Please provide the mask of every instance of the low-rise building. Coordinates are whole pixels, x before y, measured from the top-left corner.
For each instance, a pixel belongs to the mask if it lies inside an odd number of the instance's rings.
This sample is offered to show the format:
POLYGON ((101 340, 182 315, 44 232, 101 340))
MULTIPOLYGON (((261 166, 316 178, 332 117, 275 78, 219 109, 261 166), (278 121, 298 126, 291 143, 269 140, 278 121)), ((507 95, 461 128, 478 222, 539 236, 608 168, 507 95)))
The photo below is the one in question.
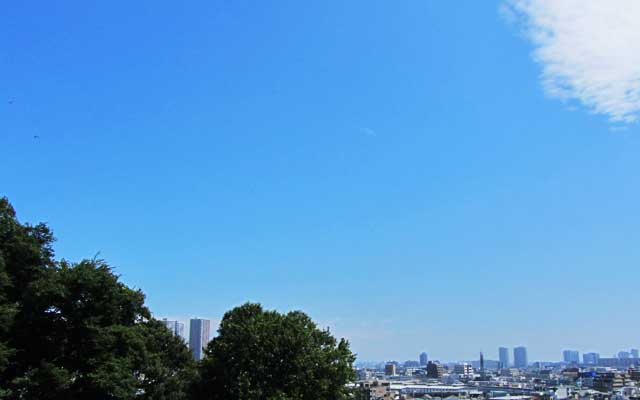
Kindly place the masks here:
POLYGON ((374 381, 372 382, 362 382, 360 385, 360 389, 364 395, 364 400, 393 400, 395 396, 391 391, 389 382, 379 381, 374 381))
POLYGON ((593 389, 602 392, 613 392, 625 386, 627 378, 626 374, 614 372, 603 372, 596 375, 593 380, 593 389))
POLYGON ((440 378, 444 375, 445 371, 443 366, 438 362, 437 361, 435 362, 429 361, 427 365, 427 377, 432 378, 436 378, 434 379, 440 378))
POLYGON ((462 375, 472 375, 474 372, 473 368, 470 364, 466 363, 461 363, 463 364, 456 364, 453 371, 455 374, 462 375))
POLYGON ((396 376, 397 374, 396 368, 396 364, 392 363, 389 363, 385 365, 385 375, 390 376, 396 376))

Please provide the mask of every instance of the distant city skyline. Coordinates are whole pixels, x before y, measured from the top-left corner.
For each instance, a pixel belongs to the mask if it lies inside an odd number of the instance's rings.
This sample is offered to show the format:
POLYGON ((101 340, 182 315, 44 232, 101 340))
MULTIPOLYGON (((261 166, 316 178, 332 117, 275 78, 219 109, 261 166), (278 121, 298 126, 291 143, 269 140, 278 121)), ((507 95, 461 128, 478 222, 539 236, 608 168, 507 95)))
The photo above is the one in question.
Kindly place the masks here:
MULTIPOLYGON (((529 352, 529 346, 499 346, 495 352, 491 351, 484 351, 485 359, 500 362, 504 361, 500 354, 505 354, 510 367, 514 367, 514 363, 513 354, 518 347, 524 347, 528 363, 539 362, 566 362, 565 353, 571 353, 574 361, 576 353, 580 362, 587 363, 584 359, 585 355, 588 360, 596 360, 601 358, 601 354, 607 354, 607 351, 594 351, 568 350, 566 349, 554 351, 549 347, 543 348, 543 351, 529 352), (548 356, 541 356, 536 354, 547 354, 548 356), (556 356, 552 356, 555 352, 556 356)), ((449 349, 444 349, 437 345, 432 351, 422 351, 413 356, 401 357, 397 354, 389 357, 373 358, 368 358, 358 357, 356 361, 363 362, 383 362, 395 360, 399 362, 412 361, 421 362, 422 355, 426 361, 431 360, 445 362, 467 362, 479 360, 478 351, 471 350, 469 355, 460 357, 450 356, 445 355, 457 352, 455 348, 449 349), (444 356, 440 356, 433 358, 428 354, 444 354, 444 356)), ((186 317, 174 318, 163 317, 160 319, 163 323, 166 320, 171 324, 175 323, 182 324, 183 337, 187 343, 189 342, 190 330, 190 321, 195 318, 186 317)), ((623 348, 612 352, 612 357, 617 358, 621 356, 625 357, 638 358, 634 355, 640 352, 633 346, 629 346, 625 350, 623 345, 623 348)), ((213 339, 216 335, 218 319, 212 318, 202 318, 209 321, 209 339, 213 339)), ((590 348, 612 348, 612 346, 594 346, 590 348)), ((484 346, 480 348, 488 348, 488 346, 484 346)))
MULTIPOLYGON (((566 362, 565 353, 572 352, 574 361, 576 352, 579 362, 587 363, 584 359, 585 355, 589 361, 601 358, 601 354, 611 353, 614 358, 622 357, 639 358, 633 356, 640 351, 633 346, 623 347, 619 350, 611 351, 587 351, 562 349, 554 350, 549 347, 544 347, 533 352, 529 351, 530 346, 500 346, 494 351, 484 351, 486 360, 502 362, 501 351, 503 350, 509 365, 514 367, 514 353, 516 348, 523 347, 529 364, 536 362, 566 362)), ((446 355, 457 352, 455 348, 444 349, 440 346, 435 346, 433 350, 419 352, 413 355, 401 357, 400 353, 392 354, 388 357, 375 358, 358 356, 357 362, 383 362, 395 360, 399 362, 412 361, 420 362, 423 355, 427 361, 431 360, 445 362, 469 362, 479 360, 478 351, 471 350, 467 356, 456 357, 446 355), (429 354, 439 354, 433 357, 429 354)), ((183 317, 175 318, 162 317, 161 322, 167 320, 171 323, 176 322, 183 325, 183 337, 188 344, 190 335, 190 321, 195 318, 183 317)), ((202 318, 209 321, 210 340, 215 337, 219 319, 211 318, 202 318)), ((610 348, 614 346, 593 346, 588 348, 610 348)), ((489 348, 487 345, 479 348, 489 348)))
MULTIPOLYGON (((510 366, 515 368, 515 352, 517 348, 526 359, 527 364, 531 364, 537 362, 567 362, 565 356, 565 352, 571 353, 569 362, 576 362, 576 356, 578 356, 577 363, 584 362, 585 355, 589 360, 603 358, 600 354, 607 354, 607 352, 571 350, 561 349, 553 350, 549 348, 544 348, 540 351, 531 351, 529 346, 500 346, 494 351, 484 351, 485 359, 498 362, 502 362, 501 353, 501 349, 504 349, 510 366)), ((427 354, 440 354, 445 356, 433 356, 429 355, 429 360, 445 362, 470 362, 479 360, 478 351, 458 357, 446 355, 456 353, 455 348, 449 349, 444 349, 436 347, 427 354)), ((376 361, 380 362, 394 360, 402 362, 409 360, 419 360, 419 356, 400 357, 398 355, 385 358, 375 359, 358 358, 359 361, 376 361)), ((640 357, 633 357, 632 353, 633 347, 628 350, 622 350, 614 351, 611 356, 605 357, 620 358, 620 356, 630 358, 640 358, 640 357)), ((612 346, 594 347, 593 348, 608 348, 612 346)), ((480 348, 487 349, 486 345, 480 348)))
MULTIPOLYGON (((520 347, 524 347, 528 364, 536 362, 566 362, 565 353, 572 352, 575 361, 575 352, 577 354, 579 362, 588 364, 584 357, 591 361, 600 359, 602 354, 607 354, 607 351, 588 351, 560 349, 555 351, 549 347, 544 348, 539 352, 537 348, 535 352, 529 351, 530 346, 500 346, 494 351, 484 351, 485 359, 498 362, 504 361, 500 354, 505 354, 510 367, 514 367, 514 353, 516 348, 520 347), (542 356, 539 354, 546 354, 549 356, 542 356)), ((421 362, 422 355, 426 361, 431 360, 445 362, 470 362, 479 360, 478 351, 471 350, 469 355, 458 357, 445 355, 451 354, 456 352, 455 348, 449 349, 444 349, 440 346, 435 346, 433 350, 429 351, 423 351, 404 357, 400 357, 398 353, 389 357, 373 358, 368 358, 358 357, 357 362, 383 362, 395 360, 399 362, 412 361, 421 362), (433 358, 429 354, 444 354, 444 356, 440 356, 433 358)), ((190 330, 190 321, 195 318, 183 317, 175 318, 162 317, 161 322, 167 320, 171 323, 176 322, 183 325, 183 337, 187 343, 189 342, 190 330)), ((623 346, 620 350, 612 351, 612 357, 618 358, 620 356, 638 358, 633 356, 640 351, 633 346, 623 346)), ((209 339, 213 339, 216 334, 219 319, 211 318, 202 318, 209 321, 209 339)), ((610 346, 593 346, 588 348, 614 348, 610 346)), ((487 345, 480 348, 489 348, 487 345)))
MULTIPOLYGON (((509 367, 520 368, 538 362, 565 363, 569 364, 573 363, 580 364, 597 364, 602 357, 599 352, 586 352, 582 353, 578 350, 563 350, 561 356, 546 358, 535 358, 531 359, 527 346, 516 346, 511 349, 507 347, 499 347, 494 357, 490 351, 489 356, 485 356, 485 361, 489 361, 496 362, 498 366, 505 365, 509 367), (511 357, 511 351, 513 353, 514 362, 510 361, 511 357), (518 361, 515 361, 516 357, 518 361)), ((428 353, 424 352, 413 358, 391 357, 391 358, 375 360, 373 359, 358 359, 357 362, 375 362, 379 363, 388 362, 394 362, 403 363, 409 361, 420 361, 421 357, 428 353)), ((429 358, 429 361, 434 361, 446 363, 467 362, 479 362, 481 357, 448 358, 429 358)), ((622 350, 613 354, 611 358, 618 359, 633 359, 640 360, 640 357, 634 357, 634 348, 629 351, 622 350)))

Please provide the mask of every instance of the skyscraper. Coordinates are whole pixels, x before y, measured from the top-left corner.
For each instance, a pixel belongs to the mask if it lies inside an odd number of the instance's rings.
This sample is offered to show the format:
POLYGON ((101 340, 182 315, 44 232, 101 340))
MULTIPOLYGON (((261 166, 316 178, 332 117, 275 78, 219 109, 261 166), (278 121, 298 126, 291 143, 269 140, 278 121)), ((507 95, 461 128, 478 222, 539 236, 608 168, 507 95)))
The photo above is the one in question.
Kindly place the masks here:
POLYGON ((192 352, 193 356, 195 360, 201 360, 204 356, 203 348, 206 346, 209 341, 210 337, 210 320, 204 319, 200 319, 196 318, 190 320, 190 328, 189 347, 192 352))
POLYGON ((599 361, 600 355, 597 353, 590 352, 592 353, 587 353, 583 354, 583 363, 589 365, 597 365, 599 361))
POLYGON ((175 326, 177 321, 169 320, 168 321, 165 317, 164 319, 163 317, 162 322, 173 334, 175 331, 175 326))
POLYGON ((563 360, 565 363, 572 364, 578 364, 579 362, 580 357, 579 356, 579 352, 574 350, 564 350, 563 353, 563 360))
POLYGON ((162 321, 165 325, 174 335, 179 337, 184 338, 184 323, 174 320, 167 320, 165 317, 162 321))
POLYGON ((177 321, 176 322, 175 331, 175 335, 183 339, 185 339, 184 328, 185 328, 185 324, 181 322, 177 321))
POLYGON ((499 350, 499 358, 500 368, 508 368, 510 367, 509 354, 509 349, 505 347, 500 347, 499 350))
POLYGON ((527 367, 528 365, 527 349, 524 346, 514 347, 514 367, 523 369, 527 367))
POLYGON ((630 353, 626 351, 619 351, 617 355, 619 359, 626 359, 631 357, 630 353))
POLYGON ((638 349, 631 349, 630 351, 632 359, 633 358, 640 358, 640 353, 638 349))
POLYGON ((426 352, 424 352, 419 355, 420 366, 426 366, 428 362, 428 356, 426 352))

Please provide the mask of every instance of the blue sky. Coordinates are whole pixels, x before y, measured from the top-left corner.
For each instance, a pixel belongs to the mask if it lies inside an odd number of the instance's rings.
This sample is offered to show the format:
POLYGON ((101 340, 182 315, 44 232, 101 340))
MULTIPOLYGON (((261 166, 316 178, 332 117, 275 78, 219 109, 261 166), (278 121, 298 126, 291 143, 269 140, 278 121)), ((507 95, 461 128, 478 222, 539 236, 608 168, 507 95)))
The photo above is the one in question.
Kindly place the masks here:
POLYGON ((5 5, 0 20, 0 195, 8 196, 23 221, 48 221, 58 237, 57 256, 75 260, 101 253, 127 284, 143 289, 155 316, 220 318, 227 309, 250 300, 281 311, 300 309, 349 340, 361 360, 414 359, 421 350, 445 360, 474 358, 481 349, 494 359, 499 345, 527 345, 531 359, 559 359, 563 348, 610 353, 639 345, 637 320, 640 249, 639 135, 634 100, 620 97, 635 70, 606 75, 618 91, 597 91, 602 85, 596 67, 593 81, 572 78, 579 67, 558 73, 557 43, 541 42, 528 28, 557 29, 535 25, 549 10, 535 8, 536 1, 514 1, 509 12, 502 1, 212 1, 172 2, 13 2, 5 5), (552 84, 595 82, 560 95, 552 84))

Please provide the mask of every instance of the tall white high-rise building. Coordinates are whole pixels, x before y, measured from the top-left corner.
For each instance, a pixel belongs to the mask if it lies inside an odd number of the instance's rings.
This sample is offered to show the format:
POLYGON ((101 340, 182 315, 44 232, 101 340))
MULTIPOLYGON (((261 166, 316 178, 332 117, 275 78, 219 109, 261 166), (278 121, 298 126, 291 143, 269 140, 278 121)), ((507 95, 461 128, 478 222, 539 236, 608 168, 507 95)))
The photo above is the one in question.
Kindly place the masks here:
POLYGON ((176 321, 170 320, 165 319, 167 318, 163 318, 161 322, 173 333, 175 332, 175 329, 176 321))
POLYGON ((183 339, 185 339, 185 332, 184 334, 185 328, 185 324, 181 322, 177 321, 176 320, 175 335, 183 339))
POLYGON ((599 359, 600 357, 599 353, 589 352, 591 353, 584 353, 583 356, 583 363, 589 365, 596 365, 599 363, 599 359))
POLYGON ((204 356, 204 348, 208 343, 210 339, 210 320, 195 318, 190 320, 189 346, 195 360, 201 360, 204 356))
POLYGON ((184 339, 184 323, 174 320, 167 320, 165 317, 161 322, 165 323, 164 324, 174 335, 184 339))
POLYGON ((572 364, 578 364, 580 359, 579 351, 573 350, 564 350, 563 353, 563 360, 565 363, 572 364))
POLYGON ((505 347, 500 347, 499 350, 499 358, 500 368, 509 368, 510 366, 509 353, 509 349, 505 347))
POLYGON ((528 360, 527 351, 526 347, 520 346, 514 348, 514 367, 516 368, 520 368, 525 369, 528 365, 528 360))
POLYGON ((428 362, 428 356, 426 352, 424 352, 419 355, 419 361, 421 366, 426 366, 428 362))

